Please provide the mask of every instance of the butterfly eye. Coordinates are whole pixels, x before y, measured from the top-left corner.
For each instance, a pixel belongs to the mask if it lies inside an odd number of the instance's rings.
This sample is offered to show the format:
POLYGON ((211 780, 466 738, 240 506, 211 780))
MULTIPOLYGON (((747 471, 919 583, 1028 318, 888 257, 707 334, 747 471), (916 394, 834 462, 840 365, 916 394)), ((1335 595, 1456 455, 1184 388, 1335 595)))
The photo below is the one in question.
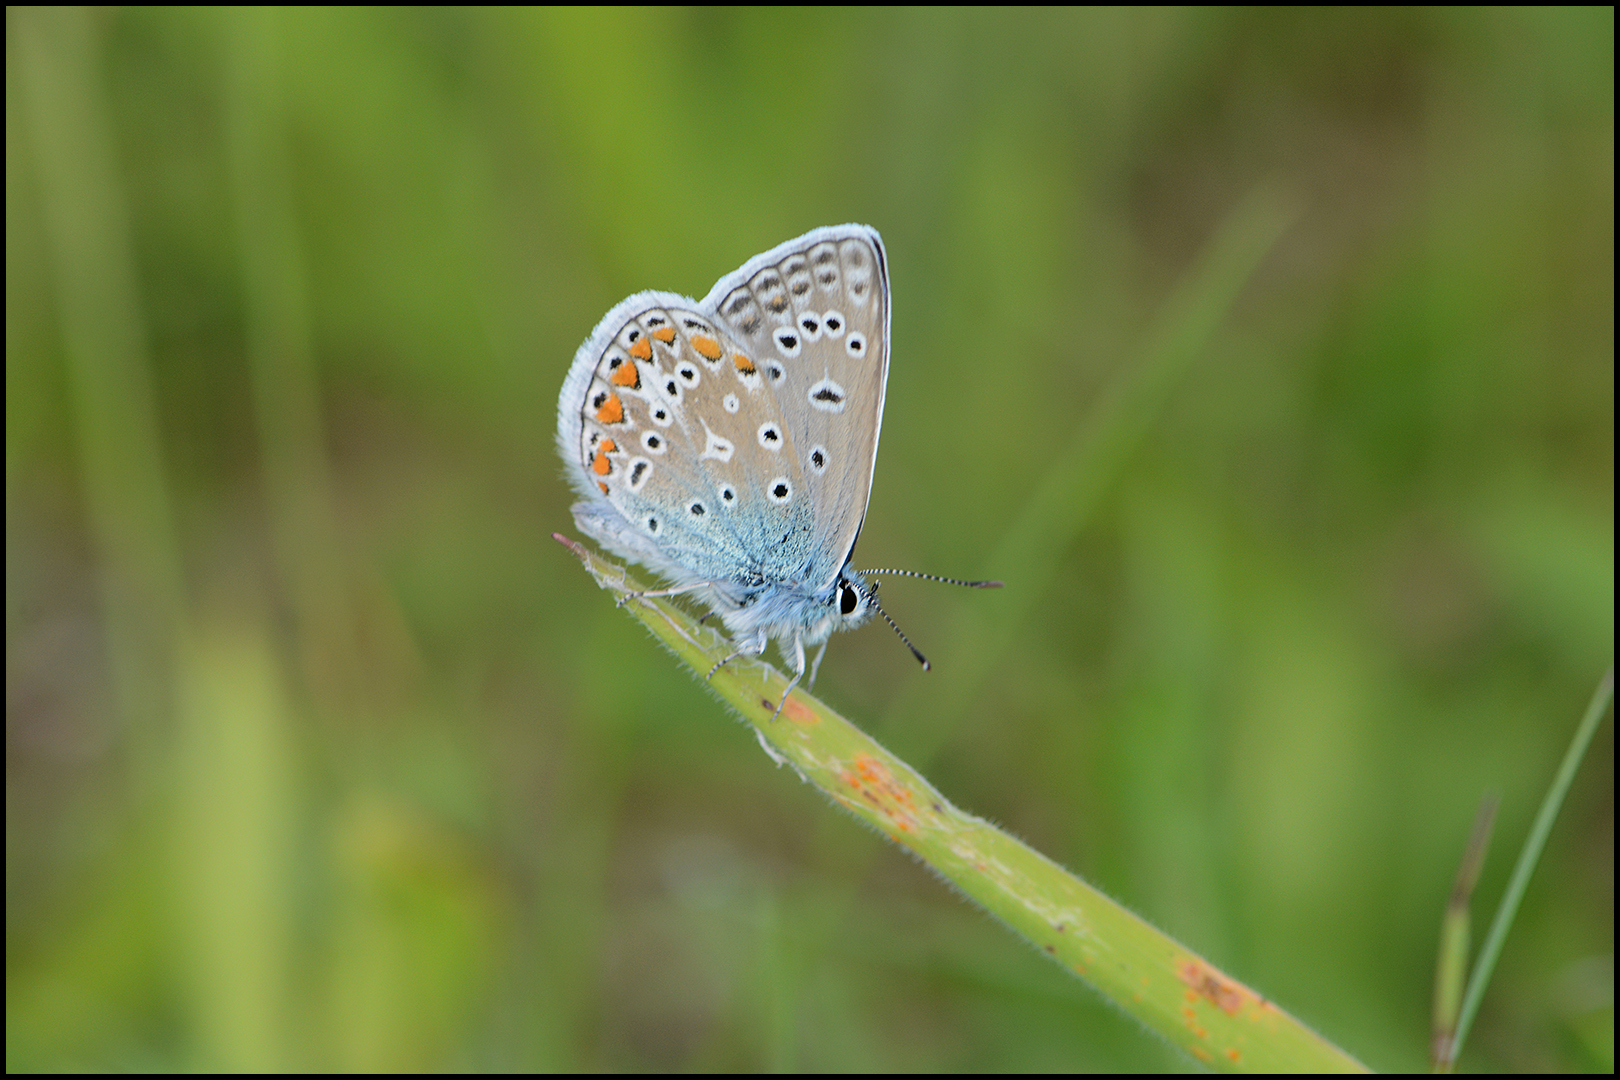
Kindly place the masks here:
POLYGON ((838 599, 840 614, 846 617, 852 615, 860 605, 861 598, 857 589, 848 582, 841 582, 839 588, 839 595, 838 599))

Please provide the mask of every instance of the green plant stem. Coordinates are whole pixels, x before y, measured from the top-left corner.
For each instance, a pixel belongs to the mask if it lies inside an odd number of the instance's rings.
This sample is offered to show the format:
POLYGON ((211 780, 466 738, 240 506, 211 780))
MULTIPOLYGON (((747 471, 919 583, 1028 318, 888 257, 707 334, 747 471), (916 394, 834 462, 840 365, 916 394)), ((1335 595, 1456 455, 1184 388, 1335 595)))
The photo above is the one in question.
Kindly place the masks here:
MULTIPOLYGON (((953 806, 917 772, 813 696, 797 689, 773 721, 776 697, 786 688, 786 677, 759 659, 737 658, 709 678, 710 689, 752 725, 767 753, 861 820, 910 851, 940 876, 1103 996, 1203 1064, 1226 1071, 1366 1071, 1364 1066, 1278 1007, 1025 844, 987 822, 953 806)), ((698 675, 731 652, 731 643, 666 599, 641 597, 642 586, 619 568, 559 534, 602 587, 621 594, 621 604, 698 675)))
POLYGON ((1527 837, 1469 980, 1455 1034, 1449 1048, 1449 1057, 1439 1063, 1441 1070, 1450 1071, 1466 1039, 1510 927, 1560 808, 1598 725, 1612 698, 1614 677, 1612 665, 1604 674, 1575 733, 1558 771, 1544 798, 1536 819, 1527 837))

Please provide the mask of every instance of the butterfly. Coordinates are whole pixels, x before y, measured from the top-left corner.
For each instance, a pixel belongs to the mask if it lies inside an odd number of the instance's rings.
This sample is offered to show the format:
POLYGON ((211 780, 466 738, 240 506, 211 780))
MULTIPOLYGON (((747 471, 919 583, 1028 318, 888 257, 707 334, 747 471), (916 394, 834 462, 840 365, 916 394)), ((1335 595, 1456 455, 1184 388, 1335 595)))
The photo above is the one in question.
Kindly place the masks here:
POLYGON ((642 564, 674 584, 651 595, 693 594, 709 605, 731 635, 735 650, 710 671, 741 655, 761 655, 774 638, 795 666, 783 703, 806 674, 806 646, 822 645, 809 672, 812 685, 830 634, 860 626, 877 611, 876 586, 850 564, 866 513, 882 423, 890 352, 890 293, 886 252, 876 229, 849 224, 815 229, 755 257, 720 280, 702 301, 658 291, 636 293, 611 309, 579 349, 559 394, 557 445, 580 501, 571 508, 577 526, 611 552, 642 564))

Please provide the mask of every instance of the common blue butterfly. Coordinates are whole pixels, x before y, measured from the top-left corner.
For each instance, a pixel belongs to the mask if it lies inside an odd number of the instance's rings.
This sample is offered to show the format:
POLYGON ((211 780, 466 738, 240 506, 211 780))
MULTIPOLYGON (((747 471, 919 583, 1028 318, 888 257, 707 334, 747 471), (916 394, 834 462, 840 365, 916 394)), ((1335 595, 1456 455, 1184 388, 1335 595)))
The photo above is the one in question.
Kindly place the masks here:
POLYGON ((696 594, 720 617, 733 638, 736 656, 762 654, 771 638, 780 641, 796 670, 782 701, 805 675, 805 645, 823 645, 832 632, 861 626, 878 610, 874 586, 850 562, 867 507, 882 420, 890 350, 890 291, 884 247, 877 231, 862 224, 818 228, 755 257, 719 281, 702 301, 659 291, 637 293, 612 308, 578 351, 559 395, 557 444, 580 498, 572 512, 580 529, 619 556, 641 563, 674 584, 655 595, 696 594))

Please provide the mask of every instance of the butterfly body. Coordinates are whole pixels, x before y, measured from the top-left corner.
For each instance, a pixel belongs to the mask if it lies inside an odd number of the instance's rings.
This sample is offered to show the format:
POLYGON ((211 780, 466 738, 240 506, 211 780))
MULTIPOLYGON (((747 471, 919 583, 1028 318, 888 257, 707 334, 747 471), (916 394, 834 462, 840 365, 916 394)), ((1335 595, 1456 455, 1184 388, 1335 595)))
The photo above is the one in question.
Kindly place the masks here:
POLYGON ((731 633, 739 654, 761 654, 770 638, 792 647, 797 679, 804 674, 804 646, 823 643, 831 633, 863 624, 875 610, 871 587, 849 564, 867 506, 881 424, 889 354, 889 289, 884 250, 877 232, 861 224, 819 228, 756 257, 719 281, 702 302, 666 292, 641 292, 613 307, 578 351, 559 397, 558 447, 580 500, 572 509, 578 526, 612 552, 643 564, 672 583, 666 593, 690 593, 707 602, 731 633))

